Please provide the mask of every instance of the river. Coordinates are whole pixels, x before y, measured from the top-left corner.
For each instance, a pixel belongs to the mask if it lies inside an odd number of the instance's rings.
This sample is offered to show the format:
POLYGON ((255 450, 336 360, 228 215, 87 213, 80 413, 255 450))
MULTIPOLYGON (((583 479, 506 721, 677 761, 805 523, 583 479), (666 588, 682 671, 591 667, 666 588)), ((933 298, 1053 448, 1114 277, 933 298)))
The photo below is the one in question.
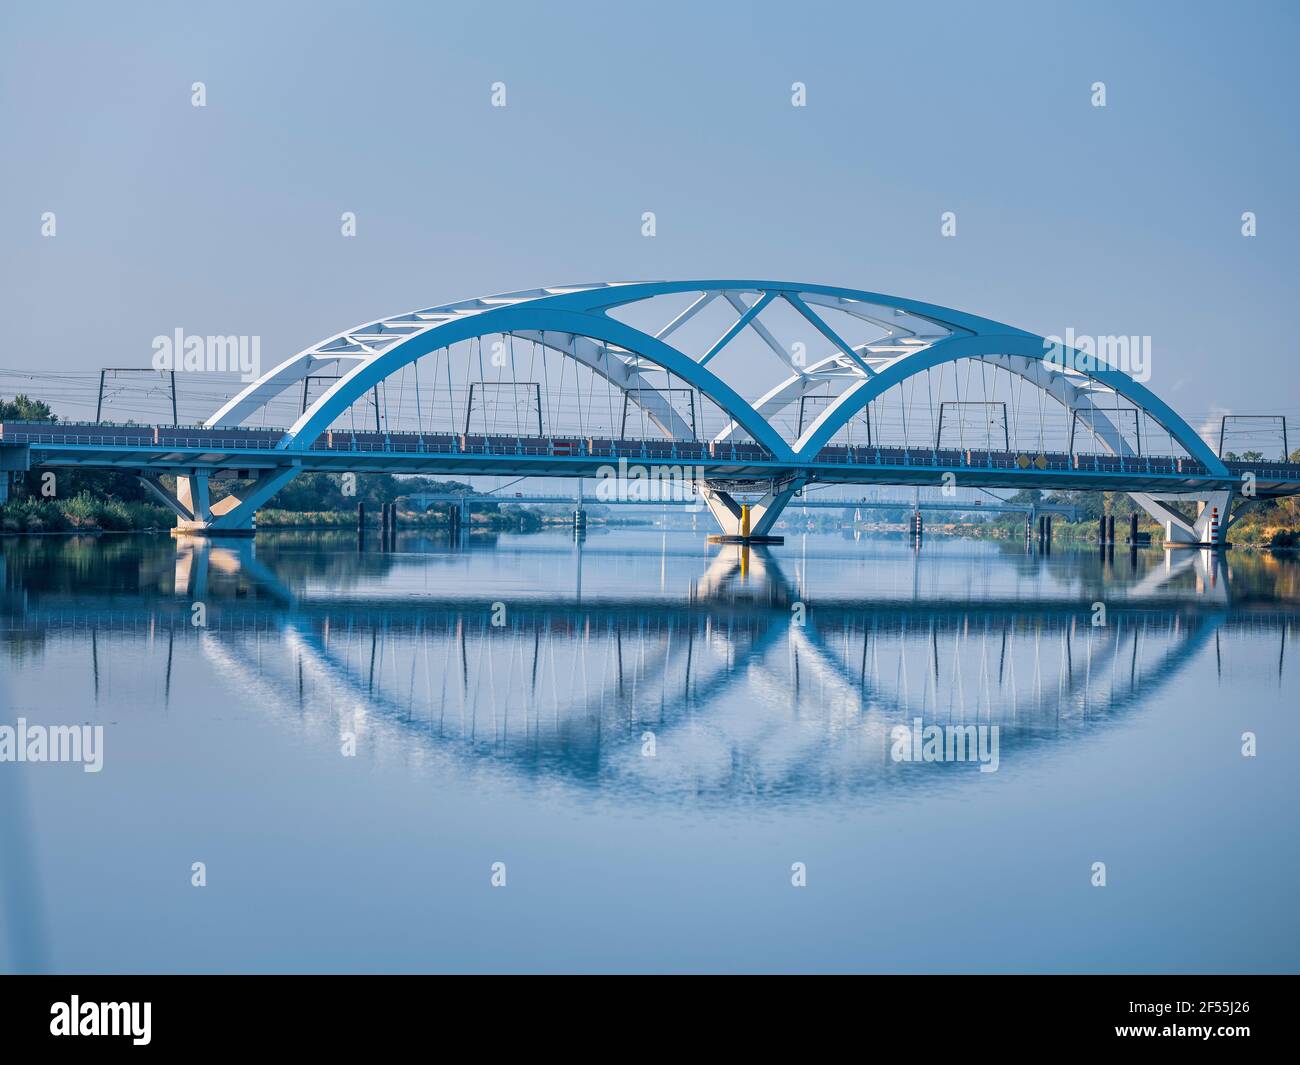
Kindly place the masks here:
POLYGON ((1300 564, 1265 554, 1024 549, 1023 544, 809 535, 766 550, 711 546, 693 532, 596 528, 580 543, 569 532, 476 537, 466 546, 410 531, 389 546, 336 533, 271 533, 230 545, 145 536, 0 540, 0 726, 100 728, 99 763, 0 762, 3 966, 10 971, 1235 971, 1293 971, 1300 962, 1295 770, 1300 724, 1293 692, 1300 564))

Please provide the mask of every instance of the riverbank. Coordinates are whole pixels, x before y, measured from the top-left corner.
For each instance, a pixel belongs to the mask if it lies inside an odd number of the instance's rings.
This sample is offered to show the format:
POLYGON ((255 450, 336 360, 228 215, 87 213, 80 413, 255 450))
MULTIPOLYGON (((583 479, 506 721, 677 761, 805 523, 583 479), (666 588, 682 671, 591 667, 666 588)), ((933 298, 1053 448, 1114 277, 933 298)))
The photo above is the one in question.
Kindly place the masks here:
MULTIPOLYGON (((86 492, 65 500, 25 497, 0 505, 0 535, 77 535, 101 533, 167 531, 175 525, 175 514, 159 504, 97 497, 86 492)), ((358 518, 354 510, 295 510, 266 507, 257 514, 258 530, 355 530, 358 518)), ((1286 552, 1300 551, 1300 530, 1268 521, 1274 515, 1248 513, 1233 528, 1229 539, 1235 547, 1286 552)), ((470 513, 469 528, 483 531, 530 532, 571 524, 571 516, 520 507, 470 513)), ((924 527, 926 535, 1004 541, 1023 539, 1023 522, 931 522, 924 527)), ((1068 522, 1058 519, 1053 522, 1053 543, 1063 546, 1083 546, 1096 544, 1096 521, 1068 522)), ((401 528, 445 530, 450 525, 447 511, 399 511, 396 518, 401 528)), ((856 526, 867 534, 905 532, 907 526, 876 522, 856 526)), ((633 526, 644 524, 633 519, 590 515, 590 525, 633 526)), ((1163 529, 1152 522, 1142 522, 1139 531, 1149 534, 1151 547, 1163 545, 1163 529)), ((378 531, 380 526, 379 510, 366 511, 365 528, 378 531)), ((1116 529, 1121 542, 1127 541, 1128 528, 1116 529)), ((830 528, 818 524, 819 531, 834 531, 845 526, 830 528)))
POLYGON ((63 534, 165 530, 175 525, 175 515, 165 507, 150 503, 97 498, 86 492, 65 500, 27 498, 13 499, 0 506, 0 533, 14 535, 63 534))
MULTIPOLYGON (((86 492, 69 499, 44 499, 25 497, 0 504, 0 535, 78 535, 105 532, 142 532, 170 530, 176 523, 176 515, 165 506, 146 502, 99 498, 86 492)), ((357 527, 357 514, 351 510, 298 511, 266 507, 257 514, 258 530, 294 529, 351 530, 357 527)), ((518 507, 470 514, 469 528, 496 531, 529 532, 572 520, 518 507)), ((397 523, 402 528, 446 529, 449 525, 448 513, 398 510, 397 523)), ((381 517, 377 508, 366 512, 365 527, 378 531, 381 517)))
MULTIPOLYGON (((1233 546, 1247 548, 1292 551, 1300 547, 1300 530, 1264 521, 1252 520, 1249 513, 1230 528, 1228 539, 1233 546)), ((1052 527, 1054 543, 1073 546, 1093 545, 1097 544, 1097 523, 1093 521, 1071 523, 1054 519, 1052 527)), ((1144 522, 1139 524, 1139 533, 1149 535, 1151 546, 1163 546, 1165 537, 1163 527, 1153 522, 1144 522)), ((994 527, 1004 531, 996 538, 1013 539, 1024 537, 1023 525, 1007 526, 998 525, 994 527)), ((1126 544, 1130 533, 1127 527, 1116 526, 1116 536, 1119 543, 1126 544)))
MULTIPOLYGON (((1231 546, 1244 549, 1283 552, 1300 552, 1300 530, 1263 523, 1252 523, 1244 521, 1233 526, 1228 538, 1231 546)), ((1013 542, 1024 540, 1024 523, 986 522, 928 522, 923 527, 925 536, 1013 542)), ((1052 539, 1055 546, 1092 547, 1097 546, 1097 523, 1092 521, 1070 523, 1058 519, 1053 522, 1052 539)), ((911 530, 908 523, 863 523, 852 527, 865 534, 888 535, 908 534, 911 530)), ((1139 525, 1139 532, 1150 536, 1149 542, 1138 546, 1162 547, 1164 543, 1164 530, 1153 523, 1139 525)), ((1127 525, 1116 530, 1118 544, 1127 546, 1129 531, 1127 525)), ((822 533, 834 532, 837 527, 819 525, 814 530, 822 533)), ((778 525, 778 531, 790 532, 789 527, 778 525)), ((1037 539, 1036 528, 1032 538, 1037 539)))
MULTIPOLYGON (((282 529, 356 529, 358 515, 353 511, 332 510, 318 511, 294 511, 275 508, 265 508, 257 513, 256 524, 259 530, 282 529)), ((543 527, 547 523, 544 517, 531 510, 511 509, 482 513, 470 513, 469 527, 501 531, 534 531, 543 527)), ((407 511, 399 508, 395 515, 398 527, 414 529, 445 529, 450 525, 447 511, 407 511)), ((367 511, 364 520, 366 529, 378 530, 381 524, 379 510, 367 511)))

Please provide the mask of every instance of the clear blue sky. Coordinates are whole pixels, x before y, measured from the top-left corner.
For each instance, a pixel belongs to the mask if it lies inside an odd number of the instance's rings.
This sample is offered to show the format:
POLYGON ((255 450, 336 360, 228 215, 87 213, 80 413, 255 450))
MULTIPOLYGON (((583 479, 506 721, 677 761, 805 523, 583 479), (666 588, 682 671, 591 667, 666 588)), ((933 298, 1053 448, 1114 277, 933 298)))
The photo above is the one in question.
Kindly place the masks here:
POLYGON ((1297 4, 792 3, 262 3, 202 4, 7 3, 0 13, 0 243, 0 287, 6 342, 0 366, 73 370, 148 362, 151 338, 180 326, 192 333, 260 334, 268 362, 362 320, 454 298, 571 280, 737 276, 823 281, 931 300, 1046 333, 1150 334, 1154 388, 1199 425, 1213 409, 1300 413, 1295 362, 1298 16, 1297 4), (940 212, 958 212, 958 237, 940 238, 940 212), (340 238, 339 215, 357 212, 359 237, 340 238), (490 107, 490 84, 507 83, 508 108, 490 107), (807 83, 808 107, 790 107, 791 82, 807 83), (57 212, 58 237, 40 236, 41 212, 57 212), (657 212, 658 236, 640 236, 641 212, 657 212), (1257 212, 1259 236, 1241 237, 1240 215, 1257 212), (206 82, 208 107, 190 106, 191 82, 206 82), (1106 82, 1108 107, 1090 106, 1092 82, 1106 82))

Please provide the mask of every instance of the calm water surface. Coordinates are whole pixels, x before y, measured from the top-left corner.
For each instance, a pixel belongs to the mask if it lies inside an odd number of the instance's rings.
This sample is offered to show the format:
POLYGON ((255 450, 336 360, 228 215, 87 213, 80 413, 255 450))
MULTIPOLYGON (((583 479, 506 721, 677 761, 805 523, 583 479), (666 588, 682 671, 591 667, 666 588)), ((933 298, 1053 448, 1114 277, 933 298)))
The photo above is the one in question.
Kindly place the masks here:
POLYGON ((810 535, 765 552, 713 547, 691 532, 625 531, 488 538, 463 547, 409 532, 389 551, 336 534, 260 535, 255 544, 191 546, 152 536, 0 541, 0 723, 103 724, 105 766, 0 763, 0 958, 10 971, 731 970, 1294 971, 1300 961, 1296 757, 1300 750, 1293 641, 1300 614, 1300 566, 1268 556, 1059 551, 1047 556, 989 542, 928 540, 919 552, 903 541, 810 535), (914 722, 999 726, 999 765, 894 761, 890 730, 914 722), (1258 757, 1242 757, 1244 731, 1258 735, 1258 757), (807 887, 791 886, 793 863, 805 863, 807 887), (208 886, 191 886, 192 863, 202 861, 208 886), (1106 863, 1107 886, 1089 883, 1097 861, 1106 863), (505 863, 506 887, 489 883, 495 862, 505 863))

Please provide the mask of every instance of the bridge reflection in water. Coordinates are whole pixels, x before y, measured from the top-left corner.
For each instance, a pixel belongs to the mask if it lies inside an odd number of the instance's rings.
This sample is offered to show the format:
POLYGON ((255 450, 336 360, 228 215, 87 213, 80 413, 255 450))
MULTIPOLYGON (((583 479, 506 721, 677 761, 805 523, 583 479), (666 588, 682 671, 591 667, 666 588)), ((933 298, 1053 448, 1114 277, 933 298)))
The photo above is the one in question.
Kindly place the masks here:
MULTIPOLYGON (((772 795, 801 799, 887 787, 950 786, 978 768, 971 763, 915 774, 890 759, 890 730, 910 723, 999 725, 1002 769, 1054 741, 1068 741, 1132 713, 1210 646, 1223 669, 1226 635, 1275 640, 1279 683, 1285 670, 1287 638, 1300 616, 1295 602, 1233 593, 1236 582, 1222 553, 1144 554, 1124 581, 1106 582, 1105 560, 1073 577, 961 599, 914 578, 910 595, 814 594, 803 587, 805 565, 741 546, 673 557, 675 573, 694 571, 682 593, 581 594, 583 547, 570 549, 572 592, 529 597, 483 581, 410 595, 383 582, 393 568, 442 564, 454 554, 363 554, 240 545, 157 544, 140 555, 135 589, 55 588, 43 584, 40 553, 9 552, 1 636, 20 659, 48 640, 81 636, 94 660, 96 690, 115 643, 149 641, 166 703, 183 700, 188 687, 214 676, 231 704, 264 713, 329 745, 354 737, 360 758, 509 773, 648 798, 688 795, 718 798, 772 795), (1094 602, 1106 603, 1106 625, 1093 625, 1094 602), (195 626, 194 603, 204 604, 203 626, 195 626)), ((149 701, 158 677, 118 675, 113 702, 149 701)), ((1023 557, 995 555, 994 567, 1025 566, 1023 557)), ((415 535, 403 547, 428 547, 415 535)))

